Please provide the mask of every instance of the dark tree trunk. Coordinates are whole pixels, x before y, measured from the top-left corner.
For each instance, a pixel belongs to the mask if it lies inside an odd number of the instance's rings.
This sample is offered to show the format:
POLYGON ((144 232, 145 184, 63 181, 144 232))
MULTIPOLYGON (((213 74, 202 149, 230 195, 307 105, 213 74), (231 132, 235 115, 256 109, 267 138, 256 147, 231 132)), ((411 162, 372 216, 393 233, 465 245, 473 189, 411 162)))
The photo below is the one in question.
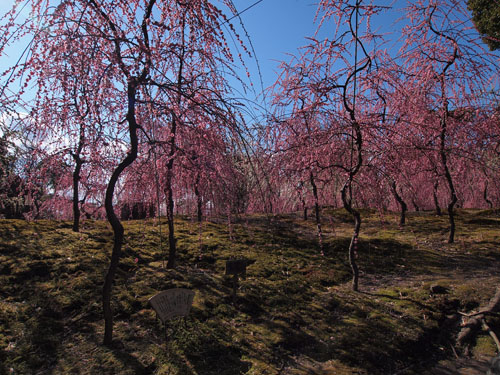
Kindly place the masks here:
POLYGON ((167 265, 167 268, 171 269, 175 268, 176 264, 176 244, 174 222, 174 204, 172 182, 173 154, 167 165, 166 193, 167 199, 167 223, 169 231, 169 253, 167 265))
POLYGON ((201 195, 199 191, 199 184, 200 178, 198 174, 197 176, 194 189, 194 190, 197 202, 197 219, 198 223, 201 223, 202 221, 202 208, 203 203, 201 195))
POLYGON ((352 152, 356 152, 356 164, 351 168, 348 179, 341 190, 341 195, 344 208, 354 217, 354 230, 348 250, 349 261, 353 275, 352 282, 352 287, 353 291, 359 291, 359 270, 356 259, 357 257, 357 249, 358 241, 361 225, 361 220, 360 213, 352 206, 352 185, 354 177, 359 171, 362 165, 362 136, 361 129, 358 123, 355 119, 354 112, 350 110, 350 114, 355 137, 352 152))
POLYGON ((348 255, 349 261, 353 275, 352 282, 352 289, 357 292, 359 288, 359 269, 356 262, 357 254, 357 247, 361 224, 361 220, 360 213, 352 207, 352 199, 347 197, 347 190, 351 190, 349 186, 352 182, 351 177, 346 183, 342 189, 342 199, 345 209, 353 216, 354 220, 354 232, 351 239, 348 251, 348 255))
POLYGON ((485 201, 488 205, 488 208, 493 208, 493 203, 488 198, 488 180, 485 180, 485 184, 483 193, 483 197, 485 201))
POLYGON ((442 118, 441 122, 441 126, 442 130, 440 135, 441 143, 440 148, 440 152, 441 158, 446 180, 450 191, 450 200, 448 206, 448 214, 450 226, 448 241, 448 243, 454 243, 454 239, 456 227, 454 213, 454 207, 458 199, 457 198, 452 177, 448 167, 447 156, 445 147, 445 143, 447 116, 448 109, 445 107, 445 113, 442 118))
POLYGON ((450 227, 448 243, 454 243, 455 229, 454 207, 457 201, 457 198, 452 177, 448 165, 446 144, 447 130, 449 111, 449 105, 447 97, 447 92, 445 82, 447 71, 454 63, 458 56, 458 46, 456 40, 451 37, 437 31, 433 28, 432 21, 433 11, 428 20, 429 26, 432 32, 451 41, 454 46, 453 54, 446 63, 441 74, 439 75, 441 90, 441 98, 442 102, 440 123, 441 127, 440 136, 440 154, 442 167, 444 171, 444 175, 447 182, 450 194, 450 199, 448 205, 448 212, 450 227))
POLYGON ((72 230, 75 232, 79 232, 80 219, 79 196, 79 185, 81 168, 83 163, 80 157, 78 155, 75 159, 76 163, 75 168, 73 174, 73 200, 72 204, 73 212, 73 225, 72 230))
MULTIPOLYGON (((166 192, 167 198, 167 220, 169 231, 169 255, 167 263, 167 269, 173 269, 176 265, 176 242, 174 228, 174 205, 172 183, 173 174, 174 158, 176 151, 176 135, 178 120, 175 113, 172 112, 172 124, 171 129, 169 158, 167 164, 166 192)), ((185 14, 183 15, 181 32, 182 46, 179 58, 180 63, 177 74, 177 105, 180 107, 182 96, 182 79, 185 53, 185 14)))
POLYGON ((401 210, 400 213, 400 221, 399 225, 402 226, 406 225, 405 224, 406 218, 407 205, 399 194, 398 194, 396 185, 395 181, 391 181, 391 190, 396 200, 399 205, 401 210))
POLYGON ((437 180, 434 184, 433 192, 433 196, 436 213, 437 216, 442 216, 442 212, 440 207, 438 198, 437 196, 438 182, 437 180))
POLYGON ((172 183, 174 160, 176 149, 176 140, 177 120, 175 114, 172 114, 172 122, 170 144, 170 151, 168 156, 169 158, 167 164, 167 174, 165 192, 167 199, 167 223, 169 231, 169 254, 167 264, 167 269, 173 269, 176 265, 176 244, 174 222, 174 204, 172 183))
POLYGON ((128 99, 128 108, 127 119, 129 127, 130 145, 130 151, 113 172, 106 189, 105 206, 107 218, 112 227, 114 234, 114 241, 110 264, 106 274, 102 292, 103 298, 103 309, 105 322, 104 341, 104 345, 111 345, 112 341, 113 327, 113 313, 111 307, 111 295, 113 282, 119 262, 123 240, 124 230, 113 208, 113 197, 116 184, 120 175, 137 157, 138 144, 137 131, 138 126, 136 121, 135 112, 136 91, 137 89, 135 81, 129 82, 127 91, 128 99))
POLYGON ((83 120, 88 113, 81 113, 77 104, 76 93, 75 96, 75 107, 82 121, 80 124, 78 145, 75 153, 71 153, 72 156, 75 162, 75 168, 73 174, 73 199, 72 203, 73 213, 73 225, 72 230, 75 232, 79 232, 80 220, 81 215, 80 211, 79 200, 79 185, 80 177, 82 166, 85 161, 81 158, 81 154, 85 143, 85 126, 83 120))
POLYGON ((412 199, 412 204, 416 212, 419 212, 420 211, 420 207, 419 207, 414 199, 412 199))
POLYGON ((315 210, 315 218, 318 232, 318 236, 320 251, 323 252, 323 238, 321 222, 319 201, 317 187, 315 182, 314 177, 312 172, 310 172, 310 182, 312 187, 314 200, 315 204, 314 206, 315 210))
POLYGON ((306 201, 302 200, 303 208, 303 217, 304 221, 307 221, 308 219, 308 207, 307 207, 305 202, 306 201))

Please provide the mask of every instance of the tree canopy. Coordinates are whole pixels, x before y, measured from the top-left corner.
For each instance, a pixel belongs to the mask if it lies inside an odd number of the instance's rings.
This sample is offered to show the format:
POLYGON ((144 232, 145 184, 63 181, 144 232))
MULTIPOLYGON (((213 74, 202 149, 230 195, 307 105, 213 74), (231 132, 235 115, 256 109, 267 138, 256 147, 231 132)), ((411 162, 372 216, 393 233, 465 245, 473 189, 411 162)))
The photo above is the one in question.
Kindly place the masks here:
POLYGON ((500 2, 493 0, 468 0, 468 7, 472 14, 472 19, 477 29, 483 36, 483 40, 489 47, 493 51, 500 48, 500 2))

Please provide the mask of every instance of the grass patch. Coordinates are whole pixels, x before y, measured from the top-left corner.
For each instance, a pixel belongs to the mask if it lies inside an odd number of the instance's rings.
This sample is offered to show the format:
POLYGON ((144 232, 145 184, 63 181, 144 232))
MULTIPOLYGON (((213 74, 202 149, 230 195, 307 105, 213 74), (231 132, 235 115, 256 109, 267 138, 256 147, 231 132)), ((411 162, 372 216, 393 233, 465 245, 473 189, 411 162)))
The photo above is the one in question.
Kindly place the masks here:
MULTIPOLYGON (((0 373, 151 374, 264 374, 359 373, 363 374, 418 373, 418 364, 429 366, 452 353, 448 344, 455 334, 446 317, 456 311, 470 311, 487 303, 500 279, 497 272, 500 262, 496 239, 500 238, 500 228, 494 224, 496 212, 462 212, 457 216, 459 241, 451 246, 445 243, 446 220, 431 214, 409 214, 407 227, 399 228, 396 214, 363 210, 363 224, 358 247, 358 257, 361 273, 361 293, 349 291, 350 270, 346 256, 353 225, 342 210, 326 209, 323 214, 333 217, 325 226, 324 255, 319 250, 314 224, 292 215, 273 217, 258 215, 239 218, 229 232, 226 223, 205 222, 200 236, 198 224, 184 218, 177 218, 178 268, 169 271, 163 266, 167 255, 166 222, 151 220, 125 222, 125 241, 113 292, 112 306, 115 314, 114 344, 110 349, 101 345, 103 330, 101 299, 102 281, 108 265, 112 243, 112 232, 104 221, 85 221, 81 233, 73 233, 69 222, 0 220, 0 373), (165 331, 148 304, 148 299, 160 291, 176 287, 190 288, 196 292, 191 314, 186 318, 169 321, 165 331), (231 299, 232 280, 224 275, 226 260, 240 257, 256 260, 248 267, 246 280, 240 280, 235 304, 231 299), (430 287, 437 283, 447 289, 445 294, 433 294, 430 287)), ((473 353, 492 353, 488 337, 479 337, 473 353)), ((497 329, 498 322, 491 320, 491 326, 497 329)))

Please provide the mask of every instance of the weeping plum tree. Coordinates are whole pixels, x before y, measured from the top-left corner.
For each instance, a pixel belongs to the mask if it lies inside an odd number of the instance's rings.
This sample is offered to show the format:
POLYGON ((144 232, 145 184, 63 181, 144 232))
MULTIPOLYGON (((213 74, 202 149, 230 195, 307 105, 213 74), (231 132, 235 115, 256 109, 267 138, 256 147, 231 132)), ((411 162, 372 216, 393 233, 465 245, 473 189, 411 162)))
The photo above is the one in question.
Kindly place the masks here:
MULTIPOLYGON (((372 117, 381 101, 368 86, 369 77, 373 74, 372 57, 364 45, 374 38, 369 30, 361 37, 358 26, 380 10, 374 6, 357 3, 352 5, 345 1, 338 2, 324 0, 319 3, 318 13, 320 18, 320 27, 326 30, 326 26, 332 19, 337 28, 333 37, 322 40, 312 39, 312 43, 304 48, 302 54, 284 68, 282 76, 278 82, 279 91, 277 98, 286 109, 291 107, 294 111, 290 117, 296 119, 304 109, 292 103, 300 103, 299 98, 308 98, 307 109, 321 116, 315 115, 317 127, 313 158, 303 153, 303 149, 295 146, 290 142, 284 145, 289 153, 296 152, 298 160, 302 160, 302 165, 312 166, 319 171, 339 170, 346 176, 340 193, 344 207, 353 217, 355 225, 348 252, 353 275, 352 286, 354 290, 358 290, 359 273, 356 258, 356 250, 361 224, 361 215, 355 207, 353 190, 355 179, 363 164, 363 126, 375 121, 372 117)), ((295 135, 284 127, 282 133, 297 138, 307 136, 308 131, 296 131, 295 135)), ((307 122, 303 121, 302 125, 306 130, 307 122)), ((277 150, 283 145, 279 144, 277 150)))
POLYGON ((314 205, 314 214, 320 250, 323 254, 323 236, 321 222, 320 201, 318 187, 320 170, 317 170, 317 165, 324 156, 321 151, 326 142, 319 114, 320 106, 312 91, 309 96, 307 85, 297 82, 305 72, 306 67, 299 62, 295 65, 289 64, 282 64, 283 73, 274 87, 275 120, 274 151, 277 157, 275 163, 275 180, 279 180, 283 174, 291 184, 298 185, 298 189, 304 209, 304 217, 307 221, 307 211, 304 188, 311 191, 314 205))
POLYGON ((336 21, 338 35, 324 43, 316 43, 310 47, 319 60, 324 66, 324 77, 318 86, 319 90, 324 92, 330 103, 341 103, 341 107, 335 109, 340 117, 339 123, 347 125, 342 138, 346 140, 348 147, 347 157, 333 164, 343 170, 347 177, 341 191, 341 196, 344 207, 354 218, 354 230, 350 243, 348 251, 349 260, 353 274, 352 285, 353 290, 357 291, 359 287, 359 271, 356 259, 357 255, 356 251, 361 225, 361 215, 354 205, 353 184, 356 176, 360 171, 363 165, 363 125, 367 125, 377 120, 373 115, 383 102, 370 87, 370 77, 373 73, 373 61, 375 57, 369 54, 366 45, 372 40, 373 36, 368 28, 364 35, 359 34, 359 25, 364 21, 369 22, 369 18, 381 10, 371 4, 363 4, 358 0, 353 6, 345 2, 337 2, 325 0, 320 2, 319 7, 320 12, 324 12, 321 25, 325 24, 326 20, 332 18, 336 21), (336 65, 341 62, 346 67, 332 74, 336 65), (347 33, 340 29, 346 22, 348 26, 347 33), (350 60, 345 57, 349 52, 353 53, 350 60))
MULTIPOLYGON (((94 0, 62 1, 54 5, 42 0, 30 1, 33 18, 19 25, 14 24, 16 9, 13 10, 9 30, 18 30, 16 36, 33 35, 27 63, 12 70, 8 84, 24 79, 23 87, 27 87, 29 80, 34 79, 42 92, 48 92, 43 75, 39 75, 43 60, 49 63, 54 59, 54 67, 75 67, 74 60, 82 60, 86 65, 81 67, 81 72, 91 72, 90 78, 82 73, 79 78, 88 79, 88 84, 80 87, 93 87, 92 92, 79 91, 77 95, 89 101, 96 100, 95 94, 111 98, 111 108, 97 105, 95 111, 110 116, 105 123, 112 126, 105 131, 122 139, 128 146, 115 148, 117 161, 110 175, 105 194, 106 215, 114 233, 114 241, 109 268, 106 274, 103 289, 103 309, 105 320, 104 344, 108 345, 112 343, 113 317, 111 302, 112 285, 121 254, 124 230, 113 208, 115 189, 123 173, 136 159, 138 151, 138 132, 148 132, 146 119, 167 114, 173 120, 168 134, 175 134, 172 128, 184 115, 179 103, 184 100, 187 107, 199 104, 199 110, 212 114, 224 112, 224 96, 227 92, 227 85, 221 72, 232 69, 233 57, 226 41, 223 26, 228 22, 222 11, 207 0, 188 2, 169 0, 124 1, 94 0), (78 40, 81 50, 68 49, 68 37, 78 40), (156 102, 153 112, 148 112, 149 107, 142 104, 153 98, 156 102), (88 58, 88 51, 93 51, 92 59, 88 58), (172 76, 177 77, 172 84, 172 76)), ((59 110, 68 111, 75 99, 68 91, 67 102, 61 104, 59 110)), ((53 74, 72 75, 71 71, 61 70, 53 74)), ((35 101, 34 109, 44 106, 41 101, 35 101)), ((233 9, 231 1, 222 1, 229 9, 233 9)), ((43 115, 49 118, 56 114, 49 110, 43 115)), ((35 122, 34 126, 46 126, 49 122, 35 122)), ((78 144, 81 135, 77 132, 74 144, 78 144)), ((104 158, 105 149, 95 149, 104 158)))
POLYGON ((415 96, 420 102, 417 107, 422 111, 420 115, 415 109, 407 111, 406 121, 417 128, 419 133, 424 134, 427 145, 427 152, 433 153, 439 168, 439 175, 446 182, 449 194, 447 207, 450 226, 448 242, 453 244, 456 230, 454 209, 458 199, 453 175, 457 162, 457 155, 463 154, 463 145, 467 144, 468 128, 462 125, 465 118, 457 114, 464 111, 474 111, 484 106, 484 96, 487 91, 490 80, 494 73, 494 58, 480 44, 478 35, 470 32, 469 26, 460 20, 467 19, 468 15, 464 3, 455 0, 425 3, 419 2, 411 3, 407 9, 408 24, 403 29, 404 44, 401 49, 402 63, 399 71, 405 73, 401 80, 413 87, 420 87, 415 96))

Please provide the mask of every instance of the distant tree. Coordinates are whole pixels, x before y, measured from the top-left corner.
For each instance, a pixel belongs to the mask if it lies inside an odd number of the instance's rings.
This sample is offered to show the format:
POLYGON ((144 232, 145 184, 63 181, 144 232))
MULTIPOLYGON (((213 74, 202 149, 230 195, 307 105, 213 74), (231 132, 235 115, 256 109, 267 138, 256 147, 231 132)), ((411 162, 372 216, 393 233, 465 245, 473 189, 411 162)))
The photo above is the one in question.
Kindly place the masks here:
POLYGON ((472 13, 472 19, 476 28, 483 36, 483 40, 489 47, 491 51, 496 50, 500 48, 500 1, 496 0, 468 0, 467 4, 468 8, 472 13))

